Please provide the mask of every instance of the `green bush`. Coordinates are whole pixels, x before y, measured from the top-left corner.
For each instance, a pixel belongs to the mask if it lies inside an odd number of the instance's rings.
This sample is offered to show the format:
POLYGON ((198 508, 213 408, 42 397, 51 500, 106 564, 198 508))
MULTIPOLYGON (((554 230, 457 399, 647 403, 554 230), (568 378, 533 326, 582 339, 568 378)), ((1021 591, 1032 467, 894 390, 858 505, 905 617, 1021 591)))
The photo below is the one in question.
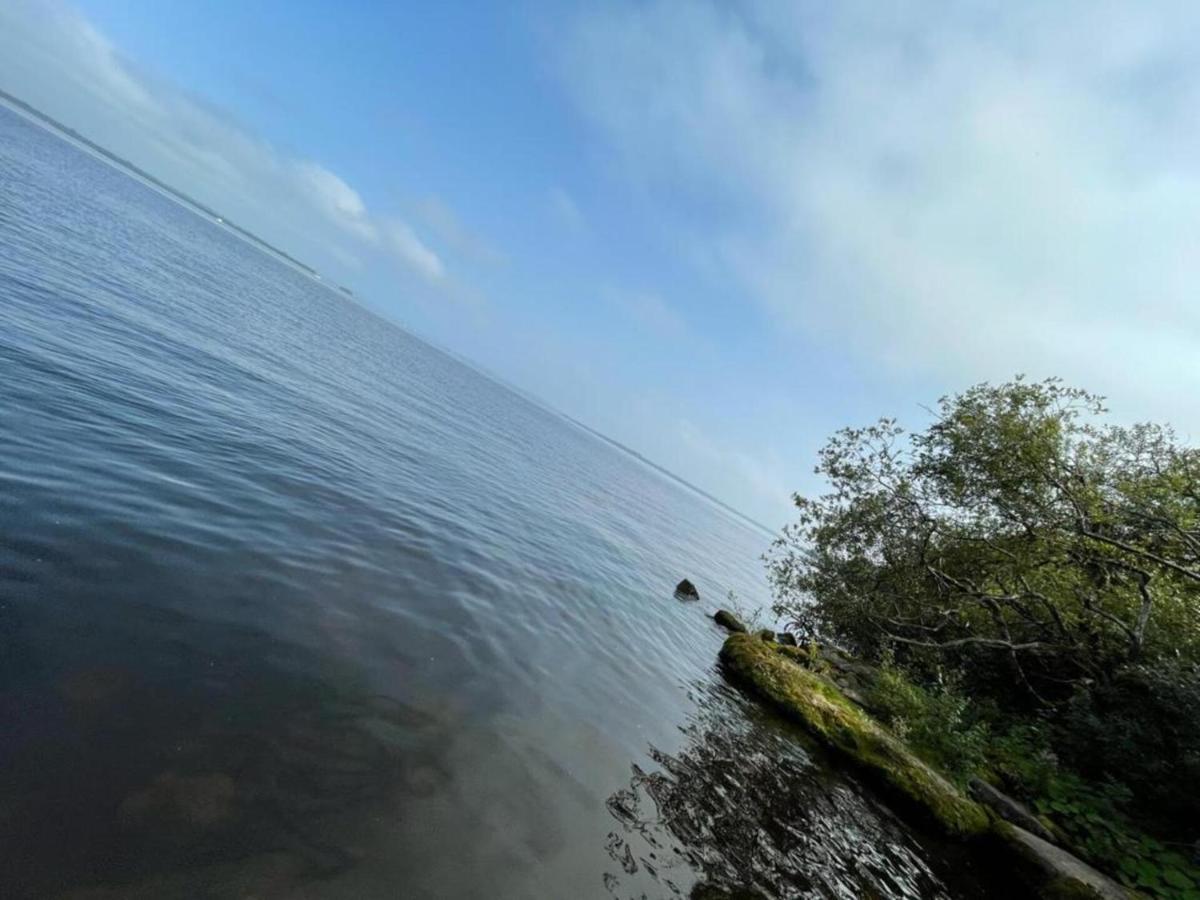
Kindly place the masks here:
POLYGON ((1034 808, 1056 826, 1075 850, 1099 868, 1109 872, 1126 884, 1148 896, 1168 900, 1200 900, 1200 870, 1181 853, 1142 833, 1131 823, 1123 811, 1129 800, 1129 789, 1111 782, 1099 784, 1089 783, 1070 773, 1061 773, 1050 780, 1046 794, 1035 801, 1034 808))
POLYGON ((968 701, 951 687, 943 685, 935 689, 926 689, 911 681, 903 671, 887 660, 874 682, 868 702, 883 721, 921 756, 955 780, 962 782, 985 766, 989 731, 984 723, 970 720, 968 701))
POLYGON ((1200 668, 1165 661, 1156 665, 1130 667, 1113 678, 1080 691, 1066 706, 1059 721, 1056 743, 1066 763, 1092 781, 1115 780, 1127 786, 1135 798, 1138 817, 1161 829, 1194 840, 1195 834, 1185 831, 1200 822, 1200 668))

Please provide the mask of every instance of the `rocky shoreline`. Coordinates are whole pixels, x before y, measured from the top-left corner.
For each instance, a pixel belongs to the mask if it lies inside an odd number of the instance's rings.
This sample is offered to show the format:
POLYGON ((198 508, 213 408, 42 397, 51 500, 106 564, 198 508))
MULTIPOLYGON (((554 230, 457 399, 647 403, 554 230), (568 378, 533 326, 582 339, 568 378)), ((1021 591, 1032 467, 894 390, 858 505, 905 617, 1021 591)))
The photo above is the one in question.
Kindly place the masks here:
POLYGON ((734 614, 720 609, 712 618, 730 633, 719 654, 725 676, 801 727, 878 789, 901 813, 918 818, 947 836, 1004 863, 1013 874, 1013 892, 1051 900, 1128 900, 1139 896, 1078 858, 1058 839, 1052 827, 994 786, 975 778, 966 792, 918 757, 897 736, 873 718, 867 701, 873 668, 832 648, 796 647, 794 637, 764 630, 751 634, 734 614))

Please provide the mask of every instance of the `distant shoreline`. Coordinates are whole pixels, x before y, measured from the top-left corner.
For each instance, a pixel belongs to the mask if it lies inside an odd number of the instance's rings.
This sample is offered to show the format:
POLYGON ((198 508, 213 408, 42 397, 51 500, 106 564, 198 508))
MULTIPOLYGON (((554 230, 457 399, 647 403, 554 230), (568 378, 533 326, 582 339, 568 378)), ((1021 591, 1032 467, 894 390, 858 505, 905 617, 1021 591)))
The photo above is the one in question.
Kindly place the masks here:
MULTIPOLYGON (((49 115, 0 88, 0 104, 86 150, 119 170, 131 175, 189 209, 232 231, 237 236, 327 287, 356 301, 356 295, 348 288, 325 280, 317 270, 271 244, 178 189, 162 181, 133 163, 117 155, 49 115)), ((641 454, 494 375, 481 369, 478 365, 412 331, 419 339, 487 378, 513 391, 638 461, 773 539, 777 532, 641 454)), ((398 326, 409 332, 408 326, 398 326)))
MULTIPOLYGON (((234 232, 240 237, 299 270, 315 280, 325 282, 317 270, 270 243, 182 191, 164 182, 140 167, 96 143, 74 129, 4 90, 0 88, 0 101, 17 113, 75 143, 121 170, 133 175, 164 194, 234 232)), ((343 286, 330 284, 333 288, 348 296, 353 296, 353 291, 343 286)))

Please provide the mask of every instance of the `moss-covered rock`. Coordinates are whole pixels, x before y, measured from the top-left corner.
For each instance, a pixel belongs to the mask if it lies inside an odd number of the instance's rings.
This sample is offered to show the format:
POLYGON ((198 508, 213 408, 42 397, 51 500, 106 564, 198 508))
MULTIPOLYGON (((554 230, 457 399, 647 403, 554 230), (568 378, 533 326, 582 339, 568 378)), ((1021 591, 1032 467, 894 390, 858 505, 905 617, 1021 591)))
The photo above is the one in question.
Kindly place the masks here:
POLYGON ((898 739, 851 702, 832 683, 804 667, 799 649, 760 640, 757 635, 733 634, 726 640, 720 655, 728 674, 760 695, 782 713, 801 724, 820 741, 849 760, 865 774, 899 800, 925 816, 947 834, 957 837, 971 837, 988 831, 990 821, 986 811, 912 753, 898 739))

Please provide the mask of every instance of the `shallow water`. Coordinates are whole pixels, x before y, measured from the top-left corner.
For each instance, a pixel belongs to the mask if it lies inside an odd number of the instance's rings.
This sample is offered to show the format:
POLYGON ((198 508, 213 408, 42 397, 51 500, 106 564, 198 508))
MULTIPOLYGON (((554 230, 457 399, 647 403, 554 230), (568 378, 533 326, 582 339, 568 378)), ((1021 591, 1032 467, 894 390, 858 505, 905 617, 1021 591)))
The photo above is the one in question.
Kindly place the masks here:
POLYGON ((766 600, 760 562, 768 536, 604 442, 459 363, 150 188, 0 106, 0 841, 2 897, 655 897, 755 883, 765 896, 976 896, 970 880, 950 875, 941 850, 904 827, 791 734, 724 686, 713 664, 722 635, 703 613, 731 589, 751 604, 766 600), (701 604, 679 603, 670 589, 685 574, 700 586, 701 604))

